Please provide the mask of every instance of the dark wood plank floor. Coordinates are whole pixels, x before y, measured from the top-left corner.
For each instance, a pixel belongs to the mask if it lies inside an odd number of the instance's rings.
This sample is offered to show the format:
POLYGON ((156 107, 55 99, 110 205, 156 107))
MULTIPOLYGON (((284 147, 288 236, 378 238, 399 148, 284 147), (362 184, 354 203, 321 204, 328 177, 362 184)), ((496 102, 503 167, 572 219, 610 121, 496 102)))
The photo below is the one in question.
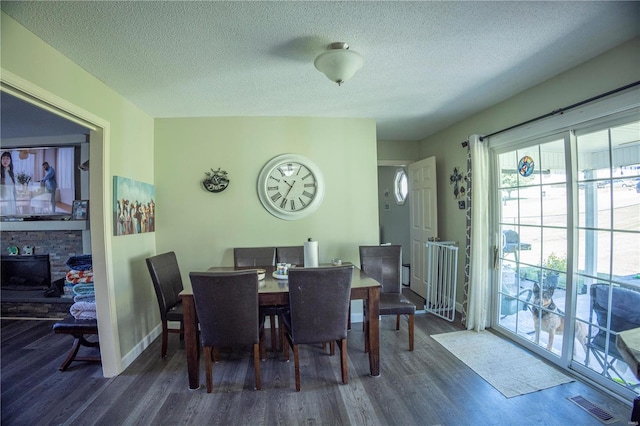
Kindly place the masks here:
POLYGON ((399 333, 395 332, 395 318, 383 317, 381 321, 381 377, 373 378, 368 375, 368 357, 363 351, 361 324, 356 323, 349 335, 349 385, 341 385, 339 356, 330 357, 318 347, 300 347, 302 392, 295 392, 292 362, 283 362, 281 354, 271 354, 267 361, 262 362, 262 391, 254 391, 254 376, 250 353, 241 349, 222 355, 220 363, 214 365, 214 394, 206 394, 203 367, 201 373, 202 388, 194 391, 188 390, 185 353, 176 335, 171 334, 167 359, 160 359, 160 339, 155 340, 136 361, 119 376, 109 379, 103 378, 98 364, 76 362, 65 373, 57 370, 71 344, 71 336, 54 335, 48 321, 1 320, 1 425, 154 425, 158 424, 293 425, 339 424, 346 425, 597 425, 602 423, 566 399, 571 396, 581 395, 616 415, 622 425, 628 424, 631 407, 579 381, 538 392, 507 399, 429 336, 462 329, 460 324, 447 322, 426 314, 417 314, 415 324, 415 351, 409 353, 405 320, 399 333))

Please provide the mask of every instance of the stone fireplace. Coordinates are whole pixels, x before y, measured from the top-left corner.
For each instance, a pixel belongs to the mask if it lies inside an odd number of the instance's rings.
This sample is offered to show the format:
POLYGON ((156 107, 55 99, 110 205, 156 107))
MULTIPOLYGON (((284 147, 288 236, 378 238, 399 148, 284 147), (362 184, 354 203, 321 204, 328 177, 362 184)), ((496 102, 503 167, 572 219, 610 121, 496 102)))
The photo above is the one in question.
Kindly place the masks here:
POLYGON ((73 303, 73 299, 57 297, 45 297, 45 291, 50 287, 51 283, 64 279, 68 270, 66 262, 69 257, 83 254, 83 235, 81 230, 45 231, 3 231, 1 233, 2 266, 1 299, 1 313, 3 317, 62 318, 69 315, 69 308, 73 303), (30 256, 7 256, 9 246, 17 246, 21 251, 24 246, 34 246, 34 254, 30 256), (49 274, 48 282, 43 282, 43 275, 49 274), (47 266, 43 263, 48 261, 48 272, 47 266))

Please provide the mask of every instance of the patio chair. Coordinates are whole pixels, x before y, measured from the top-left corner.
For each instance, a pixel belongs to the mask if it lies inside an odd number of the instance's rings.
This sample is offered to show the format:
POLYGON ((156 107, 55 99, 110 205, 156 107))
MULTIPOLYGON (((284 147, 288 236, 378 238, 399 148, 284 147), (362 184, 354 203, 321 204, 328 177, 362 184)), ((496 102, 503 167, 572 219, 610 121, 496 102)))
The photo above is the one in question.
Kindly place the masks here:
POLYGON ((514 290, 508 288, 503 282, 502 286, 502 290, 500 308, 501 319, 503 319, 510 315, 514 315, 518 310, 527 311, 528 306, 532 296, 532 289, 529 288, 521 289, 517 292, 514 290))
POLYGON ((503 230, 503 255, 506 257, 507 254, 514 254, 516 262, 519 262, 519 252, 522 250, 531 250, 531 243, 521 243, 520 240, 519 235, 516 231, 510 230, 503 230))
POLYGON ((591 353, 603 370, 602 374, 613 380, 623 383, 633 389, 640 387, 640 384, 631 384, 627 382, 613 364, 617 360, 624 361, 616 346, 616 337, 619 332, 640 327, 640 289, 636 290, 602 283, 597 283, 590 286, 590 294, 591 308, 589 318, 589 331, 587 339, 587 351, 585 365, 589 366, 589 360, 591 353), (596 317, 594 322, 593 313, 596 317))

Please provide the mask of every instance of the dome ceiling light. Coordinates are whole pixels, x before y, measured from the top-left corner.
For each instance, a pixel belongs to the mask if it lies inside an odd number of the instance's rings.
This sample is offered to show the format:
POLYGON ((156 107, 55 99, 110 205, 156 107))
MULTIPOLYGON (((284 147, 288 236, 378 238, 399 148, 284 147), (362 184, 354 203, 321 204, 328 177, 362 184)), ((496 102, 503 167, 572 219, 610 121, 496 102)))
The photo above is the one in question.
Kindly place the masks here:
POLYGON ((326 75, 326 77, 340 85, 351 78, 363 65, 363 57, 355 51, 349 50, 348 44, 343 42, 336 42, 329 45, 328 50, 318 55, 315 59, 314 64, 317 69, 326 75))

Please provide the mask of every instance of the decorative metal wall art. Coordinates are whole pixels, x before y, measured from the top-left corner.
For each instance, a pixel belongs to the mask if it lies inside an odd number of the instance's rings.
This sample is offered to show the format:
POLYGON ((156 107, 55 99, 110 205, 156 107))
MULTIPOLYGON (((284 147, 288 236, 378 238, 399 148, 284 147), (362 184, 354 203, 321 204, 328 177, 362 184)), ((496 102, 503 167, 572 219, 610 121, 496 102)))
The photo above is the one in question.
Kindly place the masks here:
POLYGON ((202 182, 205 189, 210 192, 215 193, 221 192, 227 188, 230 182, 227 172, 219 168, 216 170, 211 169, 211 172, 205 172, 206 178, 202 182))
POLYGON ((454 185, 453 192, 454 198, 456 199, 460 198, 464 196, 466 191, 464 186, 459 185, 459 183, 462 179, 466 180, 460 172, 458 167, 454 167, 452 175, 450 177, 450 183, 454 185))

